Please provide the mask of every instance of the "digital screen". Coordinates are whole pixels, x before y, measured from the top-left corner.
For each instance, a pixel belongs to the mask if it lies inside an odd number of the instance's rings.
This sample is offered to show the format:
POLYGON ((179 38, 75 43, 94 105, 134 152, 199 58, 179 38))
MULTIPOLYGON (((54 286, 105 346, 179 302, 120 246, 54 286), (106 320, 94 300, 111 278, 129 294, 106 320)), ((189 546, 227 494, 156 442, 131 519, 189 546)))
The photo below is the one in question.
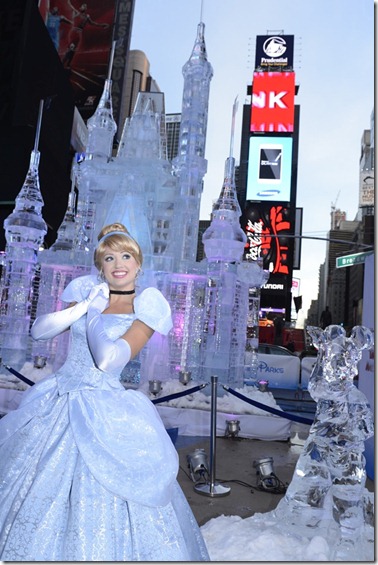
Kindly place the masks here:
POLYGON ((277 201, 290 202, 291 180, 292 147, 293 141, 291 137, 279 137, 251 136, 249 143, 249 147, 246 200, 265 201, 277 201))
MULTIPOLYGON (((292 268, 291 256, 294 243, 294 239, 290 236, 293 232, 293 224, 289 206, 282 205, 278 203, 257 203, 248 202, 241 218, 241 225, 247 237, 244 253, 244 258, 248 260, 256 260, 259 258, 263 259, 263 267, 273 274, 288 275, 292 268)), ((272 288, 273 281, 271 276, 266 284, 266 288, 272 288)), ((278 290, 277 284, 273 287, 278 290)))
POLYGON ((267 145, 269 146, 260 146, 259 163, 259 172, 258 181, 261 183, 266 183, 270 184, 275 183, 281 183, 281 167, 282 149, 282 145, 277 145, 277 147, 267 145))
POLYGON ((255 72, 253 76, 252 91, 251 117, 250 128, 250 132, 294 132, 294 126, 295 72, 255 72))

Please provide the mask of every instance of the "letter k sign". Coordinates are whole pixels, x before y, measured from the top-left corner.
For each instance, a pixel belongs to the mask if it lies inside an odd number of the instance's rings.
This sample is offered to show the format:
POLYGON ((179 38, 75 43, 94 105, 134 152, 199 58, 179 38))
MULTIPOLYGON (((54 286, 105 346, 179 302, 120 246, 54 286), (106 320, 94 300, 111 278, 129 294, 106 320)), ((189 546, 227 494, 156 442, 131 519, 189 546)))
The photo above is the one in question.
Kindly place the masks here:
POLYGON ((285 91, 282 91, 278 93, 273 92, 269 92, 269 108, 273 108, 277 106, 286 110, 287 106, 282 100, 282 98, 289 92, 285 91))

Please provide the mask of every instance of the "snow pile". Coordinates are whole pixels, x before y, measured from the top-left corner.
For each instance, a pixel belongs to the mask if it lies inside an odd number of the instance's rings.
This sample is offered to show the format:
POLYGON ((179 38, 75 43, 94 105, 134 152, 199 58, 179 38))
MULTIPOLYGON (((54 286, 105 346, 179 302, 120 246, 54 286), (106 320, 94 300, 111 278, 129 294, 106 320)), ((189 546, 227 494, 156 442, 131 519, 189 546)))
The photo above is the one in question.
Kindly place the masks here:
MULTIPOLYGON (((223 396, 217 396, 217 411, 225 413, 241 414, 266 415, 266 411, 260 409, 234 396, 227 391, 223 396)), ((159 406, 166 406, 185 409, 192 408, 210 411, 211 407, 211 396, 201 391, 200 391, 175 399, 164 402, 158 402, 159 406)), ((188 385, 183 385, 179 380, 170 380, 162 382, 162 387, 160 391, 156 396, 149 392, 149 383, 144 383, 138 388, 143 392, 151 399, 157 398, 158 399, 177 393, 189 390, 201 383, 191 381, 188 385)), ((280 410, 271 392, 261 392, 255 387, 245 386, 242 388, 236 388, 235 391, 244 396, 260 403, 276 409, 280 410)))
POLYGON ((238 516, 221 516, 213 518, 201 527, 201 532, 204 538, 212 561, 258 561, 262 562, 269 561, 345 561, 374 561, 374 528, 366 525, 362 540, 348 558, 335 556, 335 544, 332 538, 327 540, 320 529, 314 528, 311 535, 303 531, 299 524, 295 534, 285 531, 285 525, 274 517, 272 511, 243 519, 238 516))

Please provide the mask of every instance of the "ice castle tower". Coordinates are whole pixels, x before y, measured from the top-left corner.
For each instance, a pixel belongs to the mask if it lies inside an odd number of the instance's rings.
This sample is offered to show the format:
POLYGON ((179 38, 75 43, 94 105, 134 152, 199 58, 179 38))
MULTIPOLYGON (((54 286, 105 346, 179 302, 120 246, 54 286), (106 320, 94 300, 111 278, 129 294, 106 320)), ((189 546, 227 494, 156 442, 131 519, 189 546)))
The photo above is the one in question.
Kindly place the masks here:
POLYGON ((42 216, 42 208, 44 203, 40 189, 39 172, 40 153, 38 147, 44 102, 40 102, 34 148, 31 153, 29 168, 23 185, 16 199, 14 211, 5 219, 4 224, 6 240, 6 257, 5 270, 1 288, 0 334, 1 342, 1 355, 3 363, 12 366, 15 370, 20 370, 27 358, 30 341, 29 336, 29 330, 31 319, 31 307, 33 296, 33 283, 36 272, 38 252, 47 231, 47 226, 42 216))
POLYGON ((247 316, 248 308, 246 286, 238 279, 237 266, 242 259, 246 237, 240 226, 241 210, 236 196, 235 179, 235 161, 232 154, 235 118, 238 103, 234 100, 230 149, 230 156, 226 159, 224 180, 220 195, 213 207, 211 224, 203 235, 204 248, 207 261, 208 292, 207 297, 207 310, 211 313, 209 320, 212 331, 206 330, 204 341, 204 376, 208 381, 212 374, 217 374, 220 383, 243 384, 247 316))
POLYGON ((196 259, 200 205, 203 186, 203 178, 207 170, 207 161, 204 157, 206 140, 210 83, 213 73, 213 68, 208 61, 204 36, 205 26, 202 22, 198 24, 197 35, 191 56, 183 67, 184 82, 178 155, 173 162, 174 170, 179 179, 179 191, 180 205, 175 215, 175 233, 177 234, 173 243, 175 256, 174 270, 178 272, 187 272, 196 259))

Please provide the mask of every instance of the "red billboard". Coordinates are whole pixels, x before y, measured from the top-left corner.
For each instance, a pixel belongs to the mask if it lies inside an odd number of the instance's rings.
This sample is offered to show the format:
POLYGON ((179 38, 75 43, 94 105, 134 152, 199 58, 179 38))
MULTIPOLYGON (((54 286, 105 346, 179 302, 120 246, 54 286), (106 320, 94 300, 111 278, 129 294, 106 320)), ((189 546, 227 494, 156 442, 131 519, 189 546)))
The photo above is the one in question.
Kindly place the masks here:
POLYGON ((295 72, 254 72, 252 88, 252 96, 250 130, 252 132, 294 132, 294 126, 295 72))
POLYGON ((89 117, 95 109, 102 92, 109 65, 116 6, 116 0, 88 0, 84 3, 79 0, 52 0, 41 3, 40 10, 48 31, 61 60, 74 92, 75 104, 83 114, 85 118, 89 117))
POLYGON ((272 273, 288 275, 292 268, 291 262, 293 238, 288 236, 293 233, 294 227, 290 218, 290 211, 288 206, 284 206, 280 204, 264 203, 259 204, 255 203, 248 203, 242 217, 242 227, 246 234, 247 238, 247 242, 245 246, 244 258, 255 260, 259 258, 263 258, 263 267, 272 273))

